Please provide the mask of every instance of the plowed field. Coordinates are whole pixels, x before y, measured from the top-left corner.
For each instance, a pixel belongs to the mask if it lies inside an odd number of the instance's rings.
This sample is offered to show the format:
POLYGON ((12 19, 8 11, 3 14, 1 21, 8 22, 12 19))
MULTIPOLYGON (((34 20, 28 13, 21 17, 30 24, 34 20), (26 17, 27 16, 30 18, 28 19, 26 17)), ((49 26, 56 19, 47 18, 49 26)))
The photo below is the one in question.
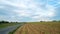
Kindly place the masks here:
POLYGON ((27 24, 26 24, 20 27, 20 28, 16 30, 14 34, 60 34, 60 24, 35 24, 29 23, 27 24))

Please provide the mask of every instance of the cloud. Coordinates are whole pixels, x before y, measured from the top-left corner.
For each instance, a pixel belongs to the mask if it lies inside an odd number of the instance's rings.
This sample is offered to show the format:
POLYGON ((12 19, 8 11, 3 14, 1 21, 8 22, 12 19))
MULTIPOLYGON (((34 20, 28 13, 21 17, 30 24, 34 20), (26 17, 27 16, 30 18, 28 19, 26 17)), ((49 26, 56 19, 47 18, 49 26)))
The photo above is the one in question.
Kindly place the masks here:
POLYGON ((0 6, 0 10, 2 8, 4 8, 4 6, 0 6))
POLYGON ((51 18, 55 16, 55 7, 51 5, 47 5, 46 4, 45 9, 43 9, 41 8, 36 10, 34 14, 36 16, 32 16, 32 19, 39 21, 42 20, 46 21, 51 20, 51 18))
POLYGON ((31 16, 31 12, 28 10, 12 10, 17 14, 19 15, 17 16, 27 17, 31 16))
MULTIPOLYGON (((13 22, 14 20, 19 21, 20 19, 22 22, 23 20, 21 20, 20 18, 24 19, 24 20, 27 20, 27 21, 30 20, 30 21, 40 21, 40 20, 46 20, 47 21, 47 20, 50 20, 50 19, 55 16, 55 13, 56 12, 55 9, 57 8, 47 3, 46 3, 47 1, 42 1, 42 2, 41 1, 40 2, 36 2, 40 0, 0 0, 2 4, 5 4, 6 6, 5 6, 5 9, 9 9, 8 11, 11 18, 11 19, 9 18, 10 21, 12 19, 13 22), (10 10, 9 8, 11 8, 10 10), (15 9, 16 6, 16 9, 15 9), (13 6, 11 7, 11 6, 13 6), (12 8, 13 7, 13 9, 12 8), (11 13, 13 13, 11 14, 11 13), (8 5, 8 6, 7 6, 8 5), (10 7, 9 6, 10 6, 10 7), (27 18, 28 17, 28 18, 27 18), (25 19, 24 18, 25 18, 25 19)), ((4 8, 4 5, 3 6, 1 6, 1 8, 4 8)), ((6 11, 5 11, 6 12, 6 11)))
POLYGON ((6 4, 17 7, 23 7, 21 8, 27 7, 23 4, 25 3, 21 3, 19 4, 15 3, 5 0, 6 1, 1 1, 5 4, 6 4))
POLYGON ((60 2, 57 3, 60 4, 60 2))

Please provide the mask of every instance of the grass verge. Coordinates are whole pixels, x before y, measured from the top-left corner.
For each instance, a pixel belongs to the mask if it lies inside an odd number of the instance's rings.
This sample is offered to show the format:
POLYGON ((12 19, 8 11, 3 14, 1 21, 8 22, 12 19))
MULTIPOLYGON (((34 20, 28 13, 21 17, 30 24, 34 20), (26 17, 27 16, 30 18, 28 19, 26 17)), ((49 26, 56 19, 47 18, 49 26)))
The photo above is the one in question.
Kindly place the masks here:
POLYGON ((0 28, 4 28, 9 26, 13 26, 18 24, 20 23, 3 23, 5 24, 0 24, 0 28))
POLYGON ((8 33, 9 34, 13 34, 18 28, 22 26, 22 25, 18 27, 14 30, 8 33))

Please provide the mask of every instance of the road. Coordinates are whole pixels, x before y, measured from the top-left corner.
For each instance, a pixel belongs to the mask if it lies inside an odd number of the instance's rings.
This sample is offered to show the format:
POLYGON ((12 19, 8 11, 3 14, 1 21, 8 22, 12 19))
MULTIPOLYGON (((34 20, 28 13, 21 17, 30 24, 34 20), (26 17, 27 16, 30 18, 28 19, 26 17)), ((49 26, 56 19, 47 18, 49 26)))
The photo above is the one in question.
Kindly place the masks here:
POLYGON ((16 29, 18 27, 22 25, 23 24, 19 24, 17 25, 11 26, 1 29, 0 30, 0 34, 7 34, 12 31, 16 29))

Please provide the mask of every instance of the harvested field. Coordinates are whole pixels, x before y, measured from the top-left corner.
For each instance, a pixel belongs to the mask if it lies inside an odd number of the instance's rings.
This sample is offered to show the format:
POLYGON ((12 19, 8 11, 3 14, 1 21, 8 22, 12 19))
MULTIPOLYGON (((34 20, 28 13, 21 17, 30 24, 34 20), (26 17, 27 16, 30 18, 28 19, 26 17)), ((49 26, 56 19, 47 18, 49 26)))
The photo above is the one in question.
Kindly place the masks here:
POLYGON ((16 30, 14 34, 60 34, 60 23, 28 23, 22 26, 18 29, 16 30))

